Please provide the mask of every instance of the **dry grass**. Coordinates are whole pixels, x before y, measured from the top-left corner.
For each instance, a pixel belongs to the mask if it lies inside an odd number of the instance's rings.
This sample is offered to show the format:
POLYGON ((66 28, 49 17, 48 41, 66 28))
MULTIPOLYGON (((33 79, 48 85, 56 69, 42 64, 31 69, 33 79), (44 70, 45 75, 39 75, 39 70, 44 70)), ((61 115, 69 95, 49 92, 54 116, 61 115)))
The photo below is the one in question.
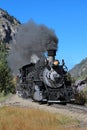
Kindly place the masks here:
MULTIPOLYGON (((79 124, 79 122, 71 117, 67 117, 63 115, 57 114, 52 114, 52 113, 39 110, 35 109, 25 108, 9 107, 4 107, 0 108, 0 130, 68 130, 66 129, 73 130, 81 130, 83 129, 82 128, 77 127, 73 126, 79 124)), ((87 130, 87 128, 84 129, 83 130, 87 130)))

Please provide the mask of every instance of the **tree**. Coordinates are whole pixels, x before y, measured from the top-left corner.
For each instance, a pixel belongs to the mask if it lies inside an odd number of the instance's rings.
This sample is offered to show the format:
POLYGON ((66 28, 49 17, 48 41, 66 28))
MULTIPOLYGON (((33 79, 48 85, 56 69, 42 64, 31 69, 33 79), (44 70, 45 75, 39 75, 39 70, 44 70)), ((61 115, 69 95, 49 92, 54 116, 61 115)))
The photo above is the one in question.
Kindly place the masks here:
POLYGON ((10 92, 14 92, 14 90, 15 90, 13 85, 12 82, 12 78, 8 64, 6 59, 8 54, 8 52, 5 47, 5 46, 4 42, 3 44, 0 44, 0 92, 2 92, 3 91, 5 95, 9 93, 10 92))

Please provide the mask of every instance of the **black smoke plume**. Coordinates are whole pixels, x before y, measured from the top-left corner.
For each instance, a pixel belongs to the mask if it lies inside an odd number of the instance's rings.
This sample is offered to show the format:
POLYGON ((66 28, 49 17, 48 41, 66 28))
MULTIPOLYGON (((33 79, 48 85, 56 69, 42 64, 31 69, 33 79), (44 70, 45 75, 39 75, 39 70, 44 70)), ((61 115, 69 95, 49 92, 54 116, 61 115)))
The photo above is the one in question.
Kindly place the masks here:
POLYGON ((11 42, 11 49, 8 60, 11 68, 15 74, 15 71, 16 73, 18 69, 22 66, 26 64, 29 64, 31 59, 31 57, 33 54, 38 56, 39 58, 44 56, 44 54, 47 50, 52 49, 57 49, 58 38, 56 36, 53 30, 48 28, 44 25, 38 25, 32 21, 30 21, 26 24, 24 24, 20 26, 16 35, 14 36, 12 41, 11 42))

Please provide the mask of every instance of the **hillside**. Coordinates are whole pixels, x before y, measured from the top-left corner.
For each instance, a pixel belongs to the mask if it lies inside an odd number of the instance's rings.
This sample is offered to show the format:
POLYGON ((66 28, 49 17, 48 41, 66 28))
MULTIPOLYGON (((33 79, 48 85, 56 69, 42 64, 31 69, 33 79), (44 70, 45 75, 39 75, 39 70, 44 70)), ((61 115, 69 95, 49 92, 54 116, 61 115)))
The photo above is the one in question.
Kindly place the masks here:
POLYGON ((11 48, 10 47, 8 44, 10 43, 10 41, 17 31, 18 26, 19 28, 20 23, 17 19, 12 16, 10 16, 7 12, 2 9, 0 9, 0 94, 6 95, 11 92, 13 93, 13 90, 15 93, 15 89, 14 86, 12 82, 12 77, 10 72, 9 65, 7 59, 8 53, 7 49, 11 48))
POLYGON ((12 38, 13 35, 17 32, 17 28, 20 24, 20 23, 17 19, 12 16, 9 15, 8 12, 7 12, 0 8, 0 41, 7 43, 9 43, 9 42, 12 38))
POLYGON ((87 77, 87 58, 84 59, 78 64, 73 67, 70 71, 71 76, 77 79, 78 78, 82 79, 83 78, 87 77))

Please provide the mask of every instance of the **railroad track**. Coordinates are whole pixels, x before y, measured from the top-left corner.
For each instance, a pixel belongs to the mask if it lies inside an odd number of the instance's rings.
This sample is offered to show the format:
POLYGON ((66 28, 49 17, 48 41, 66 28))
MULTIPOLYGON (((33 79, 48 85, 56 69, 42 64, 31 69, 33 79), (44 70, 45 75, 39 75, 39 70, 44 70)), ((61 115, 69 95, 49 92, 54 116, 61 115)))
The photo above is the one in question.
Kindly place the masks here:
POLYGON ((71 104, 67 104, 67 107, 71 108, 69 109, 80 110, 77 112, 86 112, 87 114, 87 107, 86 106, 76 105, 71 104))
POLYGON ((75 116, 77 120, 81 121, 80 122, 80 125, 78 126, 83 127, 87 127, 87 107, 73 104, 69 104, 65 105, 64 105, 55 104, 51 106, 57 108, 61 110, 61 109, 65 111, 65 113, 69 115, 70 114, 75 116), (68 114, 67 111, 66 110, 68 110, 68 114))
MULTIPOLYGON (((40 105, 38 103, 32 102, 32 99, 24 99, 20 97, 19 97, 16 95, 13 96, 8 99, 7 100, 6 102, 2 103, 3 105, 7 104, 8 105, 20 106, 21 108, 22 105, 25 106, 29 106, 30 103, 36 103, 34 104, 40 105), (27 105, 25 105, 25 104, 26 104, 27 105)), ((56 104, 49 106, 52 107, 60 109, 67 109, 71 111, 80 112, 87 113, 87 107, 79 105, 71 104, 68 103, 67 105, 56 104)), ((43 105, 47 106, 47 104, 42 105, 40 106, 45 106, 43 105)))
MULTIPOLYGON (((5 102, 1 104, 5 105, 8 104, 6 105, 16 106, 20 106, 21 108, 22 105, 25 106, 29 106, 29 103, 35 103, 35 104, 39 105, 38 103, 32 102, 32 99, 24 99, 20 97, 19 97, 16 95, 15 95, 11 97, 6 101, 6 104, 5 102), (28 104, 25 105, 25 104, 26 102, 28 104), (25 102, 25 103, 24 103, 24 102, 25 102)), ((64 109, 77 112, 77 113, 84 112, 82 113, 87 113, 87 107, 79 105, 71 104, 68 103, 67 105, 63 105, 59 104, 50 105, 49 107, 52 107, 60 109, 64 109)), ((42 106, 47 106, 47 104, 43 104, 45 105, 40 105, 42 106)))
POLYGON ((55 108, 62 109, 60 108, 65 109, 69 109, 70 111, 74 111, 79 113, 84 112, 82 113, 87 113, 87 107, 85 106, 84 106, 73 104, 62 105, 58 104, 54 104, 54 105, 51 106, 53 107, 57 107, 55 108))

